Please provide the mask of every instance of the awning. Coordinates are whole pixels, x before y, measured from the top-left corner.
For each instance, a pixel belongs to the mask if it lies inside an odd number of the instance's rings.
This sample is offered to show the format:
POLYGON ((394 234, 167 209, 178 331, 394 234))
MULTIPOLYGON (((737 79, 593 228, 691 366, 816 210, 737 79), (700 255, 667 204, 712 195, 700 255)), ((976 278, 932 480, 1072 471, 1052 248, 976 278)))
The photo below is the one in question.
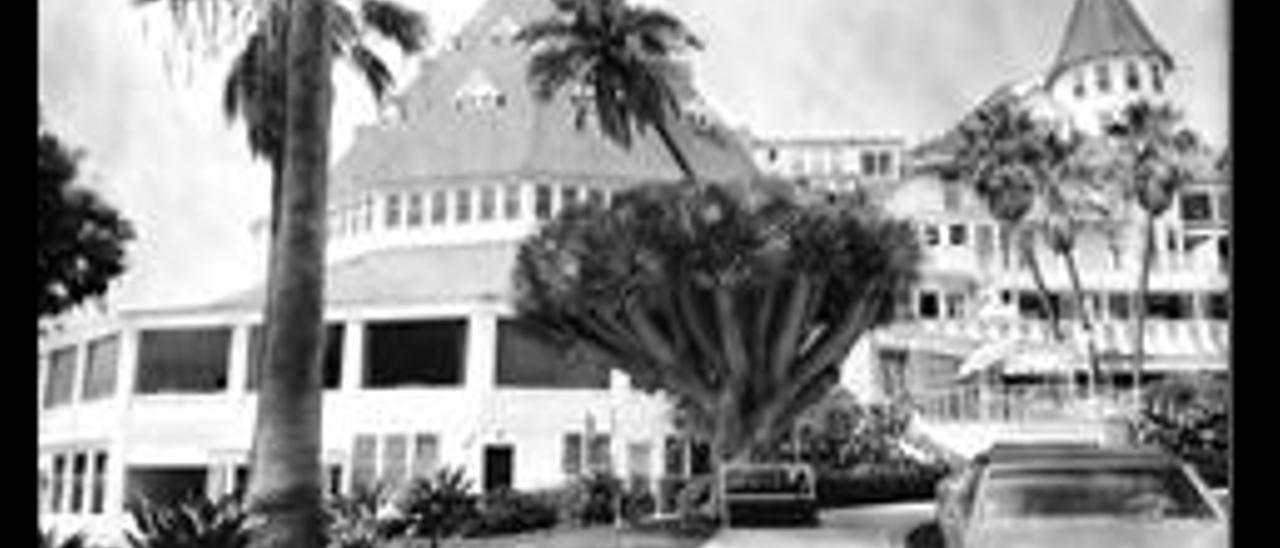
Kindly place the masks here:
POLYGON ((1003 374, 1040 374, 1063 373, 1075 370, 1087 369, 1087 359, 1085 355, 1069 345, 1019 340, 1004 340, 988 343, 971 354, 962 364, 958 372, 961 378, 984 371, 995 370, 1003 374))

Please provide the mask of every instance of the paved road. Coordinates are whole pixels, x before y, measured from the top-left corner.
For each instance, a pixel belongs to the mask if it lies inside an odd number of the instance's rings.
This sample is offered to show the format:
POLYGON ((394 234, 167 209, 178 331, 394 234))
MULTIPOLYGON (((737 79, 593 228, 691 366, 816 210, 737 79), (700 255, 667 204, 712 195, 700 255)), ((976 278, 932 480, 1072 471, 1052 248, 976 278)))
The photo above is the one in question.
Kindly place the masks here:
POLYGON ((821 514, 822 526, 815 528, 774 529, 733 529, 723 530, 709 541, 703 548, 788 548, 792 547, 809 548, 897 548, 906 546, 905 540, 909 532, 930 520, 933 513, 933 503, 901 503, 897 504, 872 505, 856 508, 826 511, 821 514))

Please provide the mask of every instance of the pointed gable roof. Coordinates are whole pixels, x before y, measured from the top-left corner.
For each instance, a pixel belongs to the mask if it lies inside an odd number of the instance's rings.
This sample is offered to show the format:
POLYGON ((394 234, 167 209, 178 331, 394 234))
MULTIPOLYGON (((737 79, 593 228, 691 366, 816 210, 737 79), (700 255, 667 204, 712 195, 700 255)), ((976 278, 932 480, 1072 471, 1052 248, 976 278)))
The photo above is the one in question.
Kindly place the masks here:
MULTIPOLYGON (((552 0, 488 0, 442 51, 424 62, 421 73, 400 96, 404 117, 397 123, 362 127, 335 169, 331 191, 336 199, 372 189, 512 178, 588 179, 601 182, 628 182, 681 179, 681 174, 653 130, 640 135, 628 150, 605 139, 592 121, 580 130, 574 125, 575 111, 567 89, 545 104, 536 100, 527 82, 527 68, 531 53, 525 45, 512 41, 512 30, 553 13, 552 0), (460 108, 455 99, 476 83, 478 73, 499 97, 488 107, 460 108)), ((697 137, 692 122, 676 123, 671 130, 700 176, 710 180, 740 179, 757 173, 748 151, 727 129, 717 132, 728 137, 722 142, 697 137)), ((688 77, 674 86, 683 103, 702 103, 688 77)))
POLYGON ((1173 68, 1173 60, 1170 54, 1158 43, 1129 0, 1076 0, 1063 41, 1048 77, 1049 82, 1073 66, 1103 56, 1123 54, 1155 55, 1168 69, 1173 68))

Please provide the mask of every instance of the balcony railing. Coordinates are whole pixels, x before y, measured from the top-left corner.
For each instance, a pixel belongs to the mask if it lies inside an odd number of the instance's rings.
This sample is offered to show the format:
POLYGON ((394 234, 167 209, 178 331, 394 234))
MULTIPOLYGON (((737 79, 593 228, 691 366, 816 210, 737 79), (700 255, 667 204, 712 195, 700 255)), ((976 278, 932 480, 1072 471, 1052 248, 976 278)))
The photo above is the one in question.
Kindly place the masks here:
POLYGON ((1088 396, 1085 386, 1071 386, 1065 383, 1034 386, 998 388, 978 386, 965 386, 910 395, 907 399, 908 405, 924 419, 945 422, 1024 422, 1089 419, 1130 412, 1137 408, 1131 390, 1099 386, 1093 396, 1088 396))

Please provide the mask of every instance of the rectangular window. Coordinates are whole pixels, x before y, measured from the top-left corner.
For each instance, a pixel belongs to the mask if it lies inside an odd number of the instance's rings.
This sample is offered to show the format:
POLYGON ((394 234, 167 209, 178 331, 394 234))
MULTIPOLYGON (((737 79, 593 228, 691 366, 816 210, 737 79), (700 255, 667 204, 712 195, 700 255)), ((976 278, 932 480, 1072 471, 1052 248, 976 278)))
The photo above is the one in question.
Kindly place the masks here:
POLYGON ((406 436, 397 434, 384 436, 382 451, 382 472, 380 478, 383 483, 390 486, 397 485, 404 481, 407 472, 406 467, 408 446, 406 436))
POLYGON ((1150 65, 1152 82, 1153 89, 1158 93, 1162 93, 1164 89, 1163 82, 1163 77, 1160 65, 1156 63, 1151 63, 1150 65))
POLYGON ((1107 310, 1110 315, 1112 320, 1129 320, 1129 311, 1133 309, 1133 302, 1129 297, 1129 293, 1111 293, 1107 295, 1107 310))
POLYGON ((1139 91, 1141 86, 1138 66, 1134 63, 1131 62, 1126 64, 1126 68, 1125 72, 1126 76, 1126 82, 1127 88, 1131 91, 1139 91))
POLYGON ((357 491, 373 487, 377 479, 377 436, 362 434, 354 437, 353 445, 351 469, 353 488, 357 491))
POLYGON ((992 226, 984 224, 979 224, 975 230, 975 238, 978 258, 981 265, 985 267, 990 263, 995 253, 995 239, 994 230, 992 226))
POLYGON ((687 444, 685 439, 675 436, 667 436, 664 441, 664 475, 681 477, 686 475, 686 450, 687 444))
POLYGON ((416 227, 421 226, 423 218, 422 194, 415 192, 408 194, 406 224, 410 227, 416 227))
POLYGON ((882 176, 888 177, 893 173, 892 154, 888 151, 879 153, 877 157, 878 159, 877 165, 878 173, 882 176))
POLYGON ((205 393, 221 391, 226 388, 231 329, 227 327, 153 330, 144 330, 139 335, 136 385, 138 394, 175 393, 205 393))
POLYGON ((80 452, 74 454, 72 462, 71 494, 70 499, 70 513, 80 513, 84 510, 87 464, 87 454, 80 452))
POLYGON ((94 460, 89 513, 100 514, 104 512, 105 494, 105 483, 107 467, 107 452, 99 451, 94 454, 94 460))
POLYGON ((82 399, 86 401, 108 397, 114 392, 116 381, 118 354, 118 336, 106 336, 90 342, 87 346, 87 359, 82 384, 82 399))
POLYGON ((1220 292, 1221 293, 1213 293, 1206 295, 1205 311, 1207 319, 1216 320, 1228 320, 1230 315, 1229 294, 1220 292))
POLYGON ((950 212, 955 212, 960 211, 962 205, 961 202, 962 190, 958 183, 947 183, 942 185, 943 195, 943 206, 945 211, 950 212))
POLYGON ((929 291, 921 291, 918 297, 918 306, 917 313, 918 317, 928 319, 937 319, 940 314, 939 297, 937 293, 929 291))
POLYGON ((504 217, 509 220, 520 218, 521 208, 521 186, 516 184, 509 184, 504 187, 504 217))
POLYGON ((438 460, 439 445, 437 436, 429 433, 420 433, 415 435, 412 468, 411 472, 414 477, 429 477, 436 467, 438 460))
POLYGON ((444 190, 436 190, 432 192, 431 209, 431 224, 436 225, 446 224, 448 207, 447 199, 448 193, 444 190))
POLYGON ((65 511, 63 504, 66 479, 66 456, 61 454, 53 456, 51 484, 50 505, 51 512, 58 513, 65 511))
POLYGON ((610 434, 597 434, 591 441, 588 453, 588 465, 590 470, 594 472, 605 472, 612 471, 612 460, 610 452, 610 434))
POLYGON ((1148 317, 1154 319, 1177 320, 1189 319, 1191 315, 1191 295, 1179 293, 1152 293, 1147 296, 1146 304, 1148 317))
POLYGON ((497 203, 497 192, 495 187, 489 186, 485 186, 480 189, 479 219, 483 221, 488 221, 493 220, 496 215, 497 203))
POLYGON ((1218 217, 1220 221, 1226 222, 1230 222, 1231 218, 1231 200, 1229 192, 1224 192, 1218 195, 1218 217))
POLYGON ((865 151, 860 154, 861 167, 861 171, 864 176, 871 177, 876 176, 876 159, 875 154, 869 151, 865 151))
POLYGON ((1086 94, 1086 88, 1084 74, 1081 72, 1076 72, 1073 87, 1073 94, 1078 98, 1084 98, 1086 94))
MULTIPOLYGON (((342 360, 345 333, 344 324, 338 323, 333 323, 325 325, 322 361, 322 388, 327 389, 335 389, 340 388, 342 360)), ((249 337, 249 354, 247 362, 246 387, 248 391, 256 391, 260 383, 261 365, 265 357, 265 333, 260 325, 250 326, 249 337)))
POLYGON ((1213 220, 1211 198, 1209 194, 1200 192, 1193 193, 1189 192, 1181 195, 1180 200, 1182 220, 1186 222, 1204 222, 1213 220))
POLYGON ((426 321, 401 321, 373 322, 366 324, 365 367, 365 386, 369 388, 385 388, 403 386, 457 386, 463 383, 467 340, 467 325, 465 320, 430 320, 426 321))
POLYGON ((459 223, 468 223, 471 219, 471 189, 467 188, 464 188, 455 190, 455 196, 456 200, 455 205, 455 220, 459 223))
POLYGON ((543 220, 549 219, 552 215, 552 200, 553 192, 551 187, 547 185, 537 185, 535 188, 535 214, 538 219, 543 220))
POLYGON ((397 194, 390 194, 386 196, 385 207, 385 226, 388 228, 395 228, 399 227, 402 221, 400 196, 397 194))
POLYGON ((961 224, 954 224, 949 226, 949 244, 953 246, 963 246, 967 244, 967 235, 968 237, 967 225, 961 224))
POLYGON ((582 472, 582 434, 574 432, 564 434, 563 438, 562 453, 562 470, 566 475, 575 476, 582 472))
POLYGON ((570 207, 577 203, 579 194, 579 189, 575 186, 567 185, 560 188, 560 208, 562 209, 570 207))
POLYGON ((946 314, 948 319, 958 319, 964 317, 964 306, 965 296, 961 293, 947 293, 945 297, 946 301, 946 314))
POLYGON ((632 442, 628 444, 627 452, 628 456, 628 467, 627 471, 630 481, 633 486, 638 486, 647 487, 651 476, 650 467, 650 461, 652 457, 652 445, 647 442, 632 442))
POLYGON ((925 245, 930 247, 939 245, 941 240, 940 237, 940 231, 938 227, 934 225, 927 225, 929 224, 923 226, 923 237, 925 245))
POLYGON ((45 389, 43 405, 46 409, 68 404, 71 400, 75 381, 74 377, 75 373, 77 356, 77 348, 73 346, 55 350, 51 352, 48 361, 48 369, 45 381, 45 389))
POLYGON ((373 225, 374 209, 374 200, 372 196, 366 198, 364 202, 363 219, 363 225, 365 230, 371 230, 373 225))
POLYGON ((1105 64, 1100 64, 1095 66, 1095 74, 1097 86, 1100 92, 1105 93, 1109 92, 1111 89, 1111 83, 1109 66, 1105 64))
POLYGON ((566 348, 559 347, 546 336, 527 324, 518 320, 503 319, 498 322, 498 359, 496 382, 498 386, 533 388, 584 388, 607 389, 609 385, 609 371, 606 367, 569 361, 566 348))
POLYGON ((605 199, 603 190, 595 188, 587 189, 587 197, 586 199, 587 203, 594 207, 605 207, 605 199))

